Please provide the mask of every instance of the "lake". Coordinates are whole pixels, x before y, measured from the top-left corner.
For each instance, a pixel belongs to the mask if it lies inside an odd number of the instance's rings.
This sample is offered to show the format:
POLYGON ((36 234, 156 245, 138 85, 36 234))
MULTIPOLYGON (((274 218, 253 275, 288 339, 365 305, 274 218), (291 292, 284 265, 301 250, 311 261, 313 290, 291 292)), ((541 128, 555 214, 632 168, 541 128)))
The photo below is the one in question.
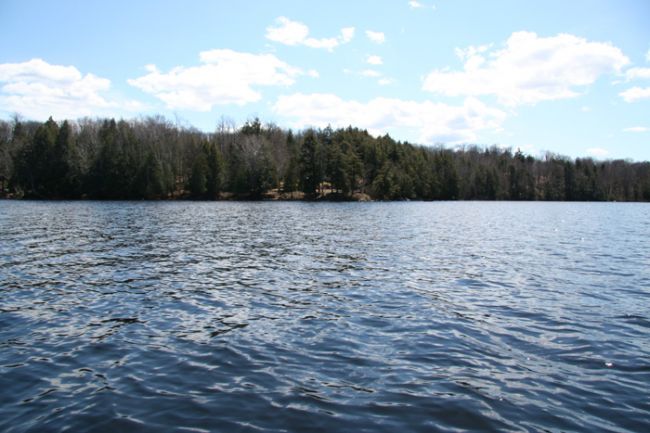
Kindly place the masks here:
POLYGON ((0 201, 0 432, 86 431, 181 432, 336 432, 581 431, 650 432, 650 204, 590 203, 439 202, 429 203, 151 202, 52 202, 0 201))

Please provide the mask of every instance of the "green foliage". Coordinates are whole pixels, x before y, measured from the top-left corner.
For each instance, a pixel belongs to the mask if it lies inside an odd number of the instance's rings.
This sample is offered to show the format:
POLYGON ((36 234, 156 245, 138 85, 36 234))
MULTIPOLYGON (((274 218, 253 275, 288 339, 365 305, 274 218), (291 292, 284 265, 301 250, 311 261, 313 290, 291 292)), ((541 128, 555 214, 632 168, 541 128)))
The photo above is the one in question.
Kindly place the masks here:
POLYGON ((207 186, 208 172, 208 166, 205 154, 201 151, 195 158, 192 168, 190 179, 189 188, 192 197, 197 198, 205 198, 208 190, 207 186))
POLYGON ((52 191, 55 197, 73 198, 79 195, 82 186, 80 158, 71 126, 68 121, 64 121, 59 130, 51 162, 52 166, 53 178, 51 182, 52 191))
POLYGON ((260 121, 257 117, 253 120, 248 120, 242 127, 240 131, 243 135, 260 135, 262 131, 262 126, 260 121))
POLYGON ((272 125, 264 125, 257 119, 247 122, 241 129, 221 127, 215 135, 171 125, 161 118, 149 118, 137 121, 89 120, 57 123, 51 118, 44 122, 0 122, 0 193, 39 198, 158 199, 173 197, 185 197, 213 200, 227 193, 244 198, 262 198, 280 186, 286 192, 301 190, 309 197, 318 198, 333 193, 335 198, 346 198, 359 191, 379 200, 419 199, 424 200, 650 200, 650 162, 637 163, 619 160, 598 162, 588 158, 572 160, 549 153, 541 160, 510 149, 467 147, 456 150, 431 148, 398 142, 387 135, 374 138, 367 131, 354 128, 307 130, 295 134, 272 125))
POLYGON ((3 194, 7 190, 10 178, 13 171, 12 144, 11 135, 11 126, 8 122, 0 121, 0 194, 3 194))
POLYGON ((113 119, 109 120, 105 120, 99 131, 99 154, 92 167, 89 173, 89 189, 92 196, 102 199, 130 198, 128 192, 129 169, 119 136, 116 122, 113 119))
POLYGON ((349 195, 351 190, 352 184, 349 176, 350 172, 350 165, 349 156, 342 152, 341 145, 337 143, 334 143, 329 146, 327 160, 327 171, 332 189, 337 191, 345 195, 349 195))
POLYGON ((134 188, 134 191, 137 197, 148 199, 154 199, 163 197, 165 192, 164 170, 161 161, 150 151, 145 158, 144 162, 140 167, 134 188))
POLYGON ((395 170, 390 163, 385 163, 379 171, 372 183, 371 191, 376 198, 384 200, 391 200, 399 197, 399 189, 395 172, 395 170))
POLYGON ((20 150, 15 162, 16 169, 15 182, 23 192, 26 197, 43 198, 54 195, 54 185, 58 179, 51 164, 52 159, 54 155, 56 142, 58 133, 58 126, 50 116, 47 122, 39 126, 31 140, 27 140, 24 146, 20 150))
POLYGON ((204 142, 200 150, 195 157, 193 162, 189 182, 189 189, 192 197, 204 199, 216 199, 222 190, 224 175, 224 163, 220 151, 214 143, 204 142))
POLYGON ((322 180, 322 163, 321 159, 322 157, 321 146, 316 134, 313 130, 308 130, 304 136, 299 161, 301 169, 300 173, 302 189, 306 194, 314 195, 319 187, 322 180))
POLYGON ((214 143, 206 143, 203 148, 203 152, 205 156, 206 166, 206 191, 208 198, 212 199, 217 198, 222 189, 223 177, 223 163, 221 155, 217 147, 214 143))
POLYGON ((453 159, 452 153, 448 151, 440 151, 434 158, 434 164, 436 168, 436 176, 439 181, 439 195, 434 199, 450 200, 454 200, 458 198, 458 193, 459 189, 458 184, 458 178, 457 169, 453 159))

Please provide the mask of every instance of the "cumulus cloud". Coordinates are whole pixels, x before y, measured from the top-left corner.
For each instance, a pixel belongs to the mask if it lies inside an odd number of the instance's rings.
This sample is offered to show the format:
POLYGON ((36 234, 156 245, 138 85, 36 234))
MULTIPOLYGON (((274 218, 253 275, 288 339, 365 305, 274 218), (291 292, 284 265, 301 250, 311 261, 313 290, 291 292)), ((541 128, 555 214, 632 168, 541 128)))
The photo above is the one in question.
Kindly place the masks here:
MULTIPOLYGON (((262 95, 253 87, 262 86, 288 86, 294 83, 296 77, 304 73, 301 69, 290 66, 271 54, 254 54, 238 52, 226 48, 200 52, 201 65, 192 67, 178 66, 165 73, 160 71, 155 65, 147 65, 147 75, 127 81, 133 86, 160 99, 171 109, 186 109, 198 111, 210 111, 214 105, 236 104, 242 105, 260 100, 262 95)), ((316 71, 310 71, 307 75, 316 76, 316 71)))
POLYGON ((285 17, 280 17, 276 19, 277 27, 269 26, 267 29, 266 38, 273 41, 292 46, 302 44, 308 38, 309 32, 309 27, 300 22, 292 21, 285 17))
POLYGON ((50 64, 43 60, 37 58, 21 63, 10 63, 0 64, 0 105, 4 110, 17 112, 34 119, 42 119, 52 116, 59 118, 73 118, 106 114, 113 109, 119 108, 126 109, 138 109, 142 106, 133 101, 123 101, 119 104, 115 101, 107 99, 106 94, 109 90, 111 85, 110 80, 96 76, 90 73, 84 75, 76 67, 50 64))
POLYGON ((500 103, 510 106, 525 104, 533 105, 541 101, 571 98, 579 95, 579 90, 593 83, 603 74, 618 73, 630 61, 619 49, 610 43, 594 42, 569 34, 561 34, 551 37, 541 37, 531 32, 514 32, 507 41, 504 48, 495 50, 489 46, 471 47, 456 52, 464 63, 463 71, 435 70, 427 75, 423 84, 424 90, 449 96, 466 96, 495 95, 500 103))
POLYGON ((607 157, 605 156, 609 155, 609 151, 607 149, 594 147, 595 148, 590 148, 586 149, 586 153, 591 156, 599 158, 607 157))
POLYGON ((650 131, 650 128, 642 126, 633 126, 635 127, 630 127, 623 129, 624 132, 641 133, 647 132, 650 131))
POLYGON ((276 19, 276 25, 267 27, 266 32, 266 38, 272 41, 291 46, 303 45, 312 48, 319 48, 331 51, 338 46, 350 42, 354 37, 355 31, 355 27, 346 27, 341 29, 340 34, 336 37, 322 38, 318 39, 309 36, 309 27, 303 23, 291 20, 283 16, 276 19))
POLYGON ((650 68, 636 67, 627 70, 625 73, 627 80, 640 79, 650 79, 650 68))
POLYGON ((373 42, 379 44, 383 44, 385 41, 385 34, 382 32, 367 30, 365 33, 368 39, 373 42))
POLYGON ((376 55, 370 55, 366 58, 366 62, 369 64, 378 66, 383 64, 383 61, 381 57, 376 55))
POLYGON ((307 94, 298 93, 279 97, 273 108, 274 113, 292 120, 295 127, 323 127, 330 125, 337 127, 344 127, 351 124, 368 130, 374 134, 382 134, 398 128, 404 128, 414 131, 421 143, 462 143, 476 140, 480 131, 487 130, 500 130, 506 115, 503 111, 489 107, 475 98, 467 98, 463 105, 455 106, 427 101, 420 102, 390 98, 375 98, 367 102, 341 99, 338 95, 319 93, 307 94))
POLYGON ((625 101, 629 103, 637 101, 642 99, 646 99, 650 98, 650 87, 641 88, 643 87, 633 87, 624 91, 619 94, 625 101))

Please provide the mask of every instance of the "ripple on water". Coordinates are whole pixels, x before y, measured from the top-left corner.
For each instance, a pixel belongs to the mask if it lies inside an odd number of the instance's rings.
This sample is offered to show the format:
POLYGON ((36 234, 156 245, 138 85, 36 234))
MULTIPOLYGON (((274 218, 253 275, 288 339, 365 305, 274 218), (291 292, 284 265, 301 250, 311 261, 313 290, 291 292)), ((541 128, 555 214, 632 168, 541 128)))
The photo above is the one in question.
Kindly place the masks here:
POLYGON ((46 431, 451 431, 650 431, 650 404, 646 396, 650 376, 650 328, 648 290, 650 245, 644 242, 648 205, 560 203, 190 203, 2 202, 0 211, 0 430, 9 432, 46 431), (623 228, 606 221, 626 221, 623 228))

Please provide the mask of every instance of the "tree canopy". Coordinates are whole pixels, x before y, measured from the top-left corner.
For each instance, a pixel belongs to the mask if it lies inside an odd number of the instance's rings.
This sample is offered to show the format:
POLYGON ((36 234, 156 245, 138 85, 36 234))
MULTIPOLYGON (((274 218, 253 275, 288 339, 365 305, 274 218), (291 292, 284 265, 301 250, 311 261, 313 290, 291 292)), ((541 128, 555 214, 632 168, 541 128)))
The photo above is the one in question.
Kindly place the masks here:
POLYGON ((220 127, 213 134, 175 125, 160 117, 133 120, 104 119, 55 122, 52 118, 43 123, 18 120, 0 122, 0 195, 12 197, 59 199, 161 199, 184 198, 211 200, 230 197, 252 199, 286 197, 289 192, 302 191, 306 198, 354 199, 362 196, 378 200, 513 200, 650 201, 650 163, 619 160, 596 161, 590 158, 573 159, 549 153, 539 158, 497 147, 464 146, 459 148, 428 147, 397 141, 387 135, 376 137, 358 128, 286 130, 256 119, 246 122, 240 129, 220 127))

